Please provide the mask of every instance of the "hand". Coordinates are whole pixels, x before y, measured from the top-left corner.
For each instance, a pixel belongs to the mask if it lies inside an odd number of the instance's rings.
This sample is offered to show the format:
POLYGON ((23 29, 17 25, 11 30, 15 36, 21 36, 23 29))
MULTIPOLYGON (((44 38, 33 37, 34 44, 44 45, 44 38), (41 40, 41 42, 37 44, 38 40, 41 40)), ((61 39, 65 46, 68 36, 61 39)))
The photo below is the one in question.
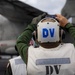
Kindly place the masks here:
POLYGON ((61 27, 65 27, 65 26, 68 22, 67 18, 66 18, 63 16, 59 14, 56 14, 56 18, 59 22, 61 27))
POLYGON ((48 14, 47 13, 43 13, 43 14, 38 16, 38 17, 33 18, 32 22, 30 23, 33 24, 38 24, 38 23, 41 19, 46 18, 44 17, 48 14))

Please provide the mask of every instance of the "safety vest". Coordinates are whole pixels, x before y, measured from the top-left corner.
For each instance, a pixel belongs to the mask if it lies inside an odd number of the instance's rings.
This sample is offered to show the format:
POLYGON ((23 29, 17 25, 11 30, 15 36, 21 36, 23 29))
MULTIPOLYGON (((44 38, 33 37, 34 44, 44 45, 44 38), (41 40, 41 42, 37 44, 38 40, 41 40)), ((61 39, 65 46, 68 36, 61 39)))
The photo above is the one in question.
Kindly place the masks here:
POLYGON ((32 47, 34 46, 29 47, 28 54, 28 58, 27 71, 28 75, 75 75, 75 50, 73 44, 69 44, 71 43, 67 44, 59 45, 59 46, 55 48, 47 49, 41 47, 37 48, 32 47))
POLYGON ((26 68, 26 64, 25 64, 20 56, 16 57, 12 59, 9 60, 11 67, 12 71, 12 75, 27 75, 26 68))

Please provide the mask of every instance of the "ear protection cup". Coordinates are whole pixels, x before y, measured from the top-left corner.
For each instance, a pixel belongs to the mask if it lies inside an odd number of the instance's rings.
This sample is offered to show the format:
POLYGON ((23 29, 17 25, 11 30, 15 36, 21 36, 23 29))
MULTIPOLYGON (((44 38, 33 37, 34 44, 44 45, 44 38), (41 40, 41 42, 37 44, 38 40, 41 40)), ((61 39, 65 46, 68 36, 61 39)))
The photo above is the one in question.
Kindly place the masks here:
POLYGON ((33 32, 32 37, 35 42, 37 38, 37 31, 36 33, 37 30, 33 32))
POLYGON ((62 36, 62 40, 65 39, 65 31, 63 31, 62 35, 61 33, 62 36))
POLYGON ((36 40, 36 36, 33 34, 32 33, 32 37, 34 41, 36 40))
POLYGON ((37 38, 37 34, 35 30, 32 35, 32 37, 35 43, 34 44, 35 49, 36 48, 39 47, 39 44, 35 42, 37 38))
POLYGON ((62 40, 65 39, 65 32, 60 26, 60 36, 62 40))

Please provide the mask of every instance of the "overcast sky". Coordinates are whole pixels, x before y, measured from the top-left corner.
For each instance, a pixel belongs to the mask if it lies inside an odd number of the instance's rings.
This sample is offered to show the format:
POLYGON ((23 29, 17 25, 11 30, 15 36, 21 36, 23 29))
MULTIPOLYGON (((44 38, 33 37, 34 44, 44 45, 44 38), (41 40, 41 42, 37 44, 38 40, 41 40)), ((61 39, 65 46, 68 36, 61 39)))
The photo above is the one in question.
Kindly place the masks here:
POLYGON ((18 0, 21 1, 30 5, 41 10, 46 12, 50 14, 54 14, 59 13, 61 14, 61 10, 64 6, 66 2, 66 0, 18 0))

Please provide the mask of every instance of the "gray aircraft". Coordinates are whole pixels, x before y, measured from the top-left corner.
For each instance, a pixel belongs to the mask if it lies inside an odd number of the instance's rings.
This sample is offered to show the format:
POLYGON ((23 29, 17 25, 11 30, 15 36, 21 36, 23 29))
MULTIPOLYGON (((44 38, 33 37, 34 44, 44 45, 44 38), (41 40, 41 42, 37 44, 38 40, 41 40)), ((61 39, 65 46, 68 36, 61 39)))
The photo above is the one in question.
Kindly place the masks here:
POLYGON ((10 55, 18 53, 17 52, 15 49, 16 40, 17 38, 20 34, 31 21, 32 19, 33 18, 43 13, 44 12, 40 10, 26 4, 18 0, 1 0, 0 3, 0 54, 3 55, 10 54, 10 55))

